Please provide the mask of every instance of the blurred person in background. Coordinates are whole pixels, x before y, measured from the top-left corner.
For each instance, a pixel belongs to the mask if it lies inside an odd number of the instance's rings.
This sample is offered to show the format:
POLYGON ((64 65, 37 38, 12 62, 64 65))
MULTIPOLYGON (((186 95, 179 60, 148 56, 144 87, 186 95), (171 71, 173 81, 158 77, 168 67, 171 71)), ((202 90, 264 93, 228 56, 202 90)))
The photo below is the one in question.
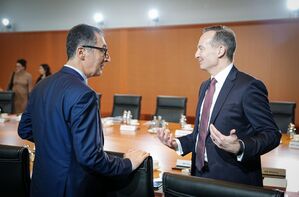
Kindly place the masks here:
POLYGON ((32 88, 32 75, 26 71, 27 65, 27 61, 24 59, 19 59, 18 61, 17 59, 15 71, 12 75, 7 89, 8 91, 12 91, 15 93, 14 100, 14 113, 21 113, 24 111, 27 104, 29 94, 32 88))
POLYGON ((50 66, 47 64, 41 64, 39 67, 39 71, 40 75, 37 79, 35 84, 36 84, 42 80, 43 79, 50 75, 51 75, 51 73, 50 66))

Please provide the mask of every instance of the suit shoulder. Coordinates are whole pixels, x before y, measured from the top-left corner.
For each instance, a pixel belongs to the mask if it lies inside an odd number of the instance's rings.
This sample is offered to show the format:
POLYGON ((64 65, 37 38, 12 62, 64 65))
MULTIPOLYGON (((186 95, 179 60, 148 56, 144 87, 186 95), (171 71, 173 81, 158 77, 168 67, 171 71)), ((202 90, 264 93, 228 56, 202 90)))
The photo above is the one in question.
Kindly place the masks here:
POLYGON ((52 76, 57 78, 53 80, 57 80, 60 81, 60 82, 64 89, 65 88, 75 90, 88 91, 92 91, 82 80, 75 76, 67 73, 60 72, 52 76))
POLYGON ((244 72, 239 71, 237 77, 237 79, 243 81, 247 81, 247 83, 256 83, 261 84, 265 85, 264 84, 261 80, 254 77, 244 72))
POLYGON ((238 73, 237 80, 239 85, 244 84, 242 85, 246 84, 248 90, 249 89, 259 89, 266 93, 267 95, 267 89, 264 83, 260 80, 246 73, 242 72, 239 71, 238 73))
POLYGON ((237 76, 239 80, 240 79, 247 80, 247 81, 251 81, 258 80, 256 78, 244 72, 239 71, 237 76))
POLYGON ((76 76, 61 72, 58 72, 54 74, 41 81, 37 88, 40 95, 40 92, 45 92, 45 95, 48 95, 49 92, 56 92, 56 97, 62 96, 60 97, 69 98, 66 100, 72 100, 74 101, 86 94, 95 94, 93 90, 85 84, 82 80, 77 77, 76 76))

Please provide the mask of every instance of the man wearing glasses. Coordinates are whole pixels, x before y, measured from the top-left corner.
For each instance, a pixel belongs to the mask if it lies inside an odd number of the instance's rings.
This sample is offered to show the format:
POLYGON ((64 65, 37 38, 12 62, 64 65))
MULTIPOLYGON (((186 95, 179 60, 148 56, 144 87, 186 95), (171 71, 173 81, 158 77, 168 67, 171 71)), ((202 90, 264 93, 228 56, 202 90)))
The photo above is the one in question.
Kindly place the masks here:
POLYGON ((148 153, 138 150, 126 153, 124 158, 113 157, 106 154, 103 149, 104 141, 101 122, 100 121, 96 94, 87 84, 87 78, 101 75, 104 65, 111 60, 110 58, 102 31, 95 27, 82 24, 74 27, 68 32, 66 47, 67 51, 68 61, 59 72, 47 78, 39 83, 32 92, 26 109, 22 116, 18 130, 20 137, 34 142, 36 148, 31 187, 31 196, 55 197, 62 196, 66 196, 75 197, 101 195, 95 191, 101 192, 101 185, 96 183, 99 177, 117 175, 125 175, 130 173, 137 168, 148 155, 148 153))

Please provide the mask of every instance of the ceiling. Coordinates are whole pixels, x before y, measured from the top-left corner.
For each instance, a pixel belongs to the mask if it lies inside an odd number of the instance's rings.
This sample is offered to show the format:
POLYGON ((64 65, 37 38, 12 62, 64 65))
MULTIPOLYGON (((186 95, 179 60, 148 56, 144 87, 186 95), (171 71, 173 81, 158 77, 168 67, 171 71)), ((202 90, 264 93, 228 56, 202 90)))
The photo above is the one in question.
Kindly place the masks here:
POLYGON ((141 27, 157 25, 161 26, 168 25, 195 24, 222 22, 248 21, 289 18, 295 15, 287 9, 286 0, 104 0, 84 0, 86 1, 73 0, 0 0, 0 18, 6 17, 12 20, 13 31, 34 31, 65 30, 79 23, 84 23, 96 25, 93 19, 93 15, 97 12, 101 12, 104 16, 104 23, 103 28, 141 27), (159 22, 156 24, 149 20, 147 14, 150 8, 155 8, 159 10, 160 16, 159 22))

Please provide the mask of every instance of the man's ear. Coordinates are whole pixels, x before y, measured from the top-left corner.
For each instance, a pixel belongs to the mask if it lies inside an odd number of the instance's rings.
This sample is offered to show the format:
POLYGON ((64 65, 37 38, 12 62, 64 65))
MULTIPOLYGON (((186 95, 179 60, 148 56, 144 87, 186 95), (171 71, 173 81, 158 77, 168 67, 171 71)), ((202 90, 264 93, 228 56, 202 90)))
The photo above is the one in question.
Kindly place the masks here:
POLYGON ((81 60, 85 60, 85 49, 81 47, 78 47, 76 51, 76 53, 77 57, 81 60))
POLYGON ((220 58, 224 56, 226 54, 227 50, 225 46, 221 45, 218 47, 218 57, 220 58))

